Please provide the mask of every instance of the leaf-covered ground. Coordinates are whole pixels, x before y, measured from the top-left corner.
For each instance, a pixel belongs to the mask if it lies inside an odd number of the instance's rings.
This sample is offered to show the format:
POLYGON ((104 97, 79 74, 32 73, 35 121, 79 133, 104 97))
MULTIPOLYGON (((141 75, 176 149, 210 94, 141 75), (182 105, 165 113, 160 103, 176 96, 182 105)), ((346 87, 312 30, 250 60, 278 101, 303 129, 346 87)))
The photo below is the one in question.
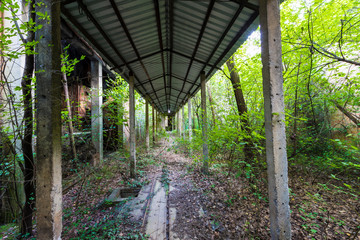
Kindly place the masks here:
MULTIPOLYGON (((175 145, 173 138, 164 138, 157 148, 146 154, 138 154, 138 168, 140 175, 139 179, 133 180, 128 178, 127 162, 122 154, 116 153, 110 154, 104 164, 96 169, 91 175, 88 169, 78 173, 81 180, 64 194, 64 226, 63 239, 146 239, 143 226, 143 220, 134 223, 126 213, 126 208, 123 214, 118 215, 124 204, 112 205, 104 200, 111 192, 115 188, 122 186, 140 186, 148 183, 154 178, 163 174, 163 168, 167 169, 167 181, 170 185, 170 190, 168 203, 170 208, 176 208, 177 216, 172 230, 178 239, 270 239, 269 228, 269 216, 267 192, 266 172, 258 173, 256 179, 245 174, 229 174, 227 170, 217 165, 211 169, 211 173, 207 175, 201 174, 201 163, 195 163, 185 155, 185 151, 175 145)), ((358 191, 355 184, 351 189, 330 177, 319 175, 304 174, 304 170, 291 165, 289 173, 290 200, 292 233, 293 239, 360 239, 360 207, 358 191)))

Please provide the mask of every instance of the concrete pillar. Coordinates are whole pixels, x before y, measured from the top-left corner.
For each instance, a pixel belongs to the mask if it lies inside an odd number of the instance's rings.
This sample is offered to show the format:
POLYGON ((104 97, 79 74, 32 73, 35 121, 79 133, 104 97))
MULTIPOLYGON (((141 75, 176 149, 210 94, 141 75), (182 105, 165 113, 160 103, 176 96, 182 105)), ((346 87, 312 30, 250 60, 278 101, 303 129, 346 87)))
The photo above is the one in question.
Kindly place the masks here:
POLYGON ((155 144, 155 109, 153 105, 152 107, 152 133, 153 147, 155 144))
POLYGON ((35 68, 37 85, 36 90, 36 134, 37 138, 36 151, 36 207, 37 234, 36 238, 40 240, 61 239, 62 223, 62 186, 61 163, 61 92, 62 86, 61 82, 60 59, 60 1, 50 0, 42 0, 35 3, 35 11, 40 12, 48 17, 44 19, 36 15, 36 25, 42 25, 42 29, 37 29, 35 39, 40 42, 36 45, 35 68), (43 4, 36 4, 41 2, 43 4))
POLYGON ((94 165, 97 165, 98 163, 102 163, 103 159, 103 117, 102 108, 103 100, 102 95, 103 89, 102 82, 102 65, 99 61, 93 60, 91 62, 91 125, 92 143, 97 151, 96 155, 94 159, 94 165))
POLYGON ((137 119, 136 124, 137 122, 137 128, 138 130, 137 137, 141 142, 142 137, 141 124, 141 119, 137 119))
POLYGON ((180 115, 179 117, 180 113, 179 110, 176 114, 176 121, 177 135, 180 136, 181 129, 180 128, 180 115))
POLYGON ((155 138, 157 133, 158 133, 158 127, 159 121, 158 116, 158 112, 159 111, 155 110, 155 138))
POLYGON ((185 138, 185 117, 184 110, 184 106, 183 104, 182 111, 182 115, 181 120, 182 118, 182 124, 181 122, 182 126, 181 128, 182 130, 182 135, 184 140, 185 138))
POLYGON ((129 158, 130 164, 130 176, 131 178, 135 178, 136 174, 136 141, 135 120, 135 104, 134 83, 134 76, 132 72, 131 71, 129 78, 129 111, 130 139, 129 144, 130 142, 130 160, 129 158))
POLYGON ((263 76, 263 84, 265 115, 266 151, 268 178, 270 216, 270 227, 272 239, 291 239, 291 233, 289 201, 288 178, 288 167, 286 149, 285 120, 282 68, 282 58, 280 20, 279 0, 260 0, 260 7, 261 39, 262 60, 263 66, 262 72, 263 76))
MULTIPOLYGON (((192 108, 191 104, 191 100, 189 97, 188 104, 188 122, 189 128, 188 126, 189 132, 189 140, 190 144, 192 140, 192 115, 191 110, 192 110, 191 106, 192 108)), ((191 154, 191 146, 189 149, 189 153, 191 154)))
POLYGON ((208 173, 209 166, 208 162, 209 154, 207 140, 207 122, 206 103, 206 84, 205 73, 204 71, 200 73, 201 83, 201 111, 202 125, 202 129, 203 149, 203 169, 202 169, 204 173, 208 173))
POLYGON ((146 140, 146 148, 148 152, 150 147, 149 142, 149 105, 148 100, 146 100, 145 111, 145 124, 146 140))

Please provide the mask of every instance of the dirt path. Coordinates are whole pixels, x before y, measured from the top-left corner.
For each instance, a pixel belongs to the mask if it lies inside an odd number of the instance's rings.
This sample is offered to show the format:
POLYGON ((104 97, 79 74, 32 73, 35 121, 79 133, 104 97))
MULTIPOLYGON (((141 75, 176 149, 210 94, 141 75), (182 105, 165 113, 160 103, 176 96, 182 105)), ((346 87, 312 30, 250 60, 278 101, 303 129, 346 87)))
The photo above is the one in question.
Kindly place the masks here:
POLYGON ((159 160, 163 161, 162 171, 157 173, 155 179, 161 180, 164 191, 159 190, 157 186, 154 189, 154 194, 147 219, 147 225, 146 232, 150 239, 214 239, 219 234, 215 231, 221 226, 212 225, 211 220, 202 204, 206 199, 202 192, 194 186, 192 179, 189 175, 188 169, 191 165, 191 160, 174 152, 172 146, 174 137, 170 137, 162 139, 160 143, 160 147, 154 151, 154 156, 158 156, 159 160), (166 222, 165 226, 161 226, 163 222, 166 222), (163 192, 167 195, 160 196, 163 192), (166 217, 166 221, 162 220, 166 217))

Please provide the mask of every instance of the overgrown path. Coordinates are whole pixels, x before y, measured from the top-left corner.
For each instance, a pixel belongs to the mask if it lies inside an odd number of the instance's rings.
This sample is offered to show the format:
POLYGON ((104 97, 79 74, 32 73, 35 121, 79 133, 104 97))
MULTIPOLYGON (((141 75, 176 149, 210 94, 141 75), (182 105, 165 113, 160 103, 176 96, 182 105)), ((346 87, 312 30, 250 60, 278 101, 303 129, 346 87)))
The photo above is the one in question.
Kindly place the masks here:
POLYGON ((202 202, 206 200, 201 191, 195 187, 192 179, 189 174, 189 170, 192 164, 191 161, 182 154, 177 154, 174 145, 174 137, 171 136, 161 139, 160 145, 153 153, 156 159, 162 162, 161 170, 156 173, 153 179, 153 191, 151 203, 147 209, 146 220, 147 223, 145 231, 149 239, 213 239, 216 235, 216 226, 211 226, 211 220, 202 207, 202 202))
MULTIPOLYGON (((261 168, 240 168, 232 172, 221 162, 213 164, 209 175, 200 173, 201 163, 189 158, 186 152, 171 134, 158 141, 156 146, 147 153, 138 153, 138 179, 128 178, 128 160, 121 152, 110 153, 101 167, 88 169, 84 168, 76 174, 81 181, 69 186, 64 194, 64 224, 63 239, 230 239, 270 239, 269 228, 269 209, 267 197, 266 171, 261 168), (143 187, 136 198, 127 198, 115 203, 108 200, 109 195, 117 188, 143 187)), ((350 190, 333 180, 305 174, 294 165, 290 165, 289 177, 291 217, 293 239, 359 239, 360 207, 358 193, 350 190)))
MULTIPOLYGON (((162 184, 165 193, 163 198, 157 199, 154 203, 155 209, 148 208, 149 214, 147 218, 148 225, 146 232, 150 239, 269 239, 269 212, 268 208, 266 176, 265 171, 257 173, 251 170, 258 177, 249 177, 246 169, 241 170, 239 175, 230 174, 221 167, 213 168, 210 175, 204 175, 199 171, 201 163, 194 163, 175 142, 175 137, 170 135, 160 141, 160 146, 153 151, 156 161, 162 161, 161 169, 154 175, 162 184), (159 219, 159 215, 164 214, 160 219, 167 223, 161 227, 156 223, 159 228, 149 227, 149 223, 154 223, 154 216, 159 219)), ((290 168, 291 172, 290 191, 292 214, 291 218, 293 239, 304 239, 308 238, 319 239, 359 239, 359 207, 358 196, 326 179, 320 179, 315 183, 312 179, 298 173, 295 168, 290 168)))

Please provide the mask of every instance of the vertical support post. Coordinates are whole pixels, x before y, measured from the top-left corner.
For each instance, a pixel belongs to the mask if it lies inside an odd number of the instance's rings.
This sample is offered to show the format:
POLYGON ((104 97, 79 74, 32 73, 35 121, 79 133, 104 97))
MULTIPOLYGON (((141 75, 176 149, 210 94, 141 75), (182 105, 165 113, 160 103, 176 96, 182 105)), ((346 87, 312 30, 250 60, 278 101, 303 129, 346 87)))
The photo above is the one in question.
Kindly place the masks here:
POLYGON ((203 70, 200 75, 201 81, 201 110, 202 126, 202 130, 203 150, 203 172, 207 174, 208 172, 209 167, 208 160, 209 156, 207 140, 207 120, 206 101, 206 84, 205 73, 203 70))
POLYGON ((156 140, 156 135, 158 131, 158 112, 155 108, 155 136, 154 134, 155 138, 155 142, 156 140))
POLYGON ((150 148, 149 141, 149 104, 148 100, 146 100, 145 111, 145 124, 146 140, 146 148, 148 152, 149 150, 149 146, 150 148))
POLYGON ((179 110, 176 114, 176 121, 177 135, 180 136, 180 123, 179 110))
POLYGON ((183 139, 185 139, 185 119, 184 108, 184 104, 182 107, 182 124, 181 122, 182 126, 182 131, 183 139))
POLYGON ((36 4, 35 11, 48 16, 46 19, 40 18, 40 14, 36 16, 36 24, 44 26, 36 31, 35 38, 39 42, 36 48, 35 69, 37 81, 36 94, 36 134, 37 138, 36 151, 36 203, 37 209, 36 213, 37 223, 37 239, 43 240, 54 239, 56 240, 61 239, 62 225, 62 185, 61 162, 61 81, 60 58, 60 2, 53 0, 42 0, 40 4, 36 4))
POLYGON ((153 105, 152 107, 152 133, 153 147, 155 144, 155 109, 153 105))
POLYGON ((268 172, 269 203, 270 211, 270 227, 272 239, 291 239, 290 211, 289 204, 288 175, 288 167, 286 147, 284 97, 283 92, 282 59, 280 20, 279 0, 261 0, 260 3, 261 44, 263 69, 262 68, 263 80, 264 103, 265 113, 266 153, 268 172))
POLYGON ((192 112, 191 114, 192 108, 191 104, 191 100, 189 97, 188 104, 188 120, 189 124, 188 122, 189 126, 188 128, 189 130, 189 139, 190 145, 189 150, 189 154, 191 154, 191 150, 192 134, 192 112))
POLYGON ((124 112, 123 105, 123 101, 121 101, 120 104, 120 106, 118 106, 118 116, 119 120, 118 127, 118 139, 119 143, 118 144, 120 149, 123 149, 124 147, 124 135, 123 116, 124 112))
POLYGON ((134 84, 134 76, 132 72, 130 72, 129 77, 129 109, 130 139, 130 176, 131 178, 135 178, 136 174, 136 141, 135 120, 135 105, 134 84))
POLYGON ((94 165, 97 165, 98 163, 102 163, 103 159, 103 122, 102 105, 103 101, 102 96, 102 65, 99 61, 93 60, 91 63, 91 126, 92 142, 96 150, 97 154, 96 158, 94 160, 94 165))

